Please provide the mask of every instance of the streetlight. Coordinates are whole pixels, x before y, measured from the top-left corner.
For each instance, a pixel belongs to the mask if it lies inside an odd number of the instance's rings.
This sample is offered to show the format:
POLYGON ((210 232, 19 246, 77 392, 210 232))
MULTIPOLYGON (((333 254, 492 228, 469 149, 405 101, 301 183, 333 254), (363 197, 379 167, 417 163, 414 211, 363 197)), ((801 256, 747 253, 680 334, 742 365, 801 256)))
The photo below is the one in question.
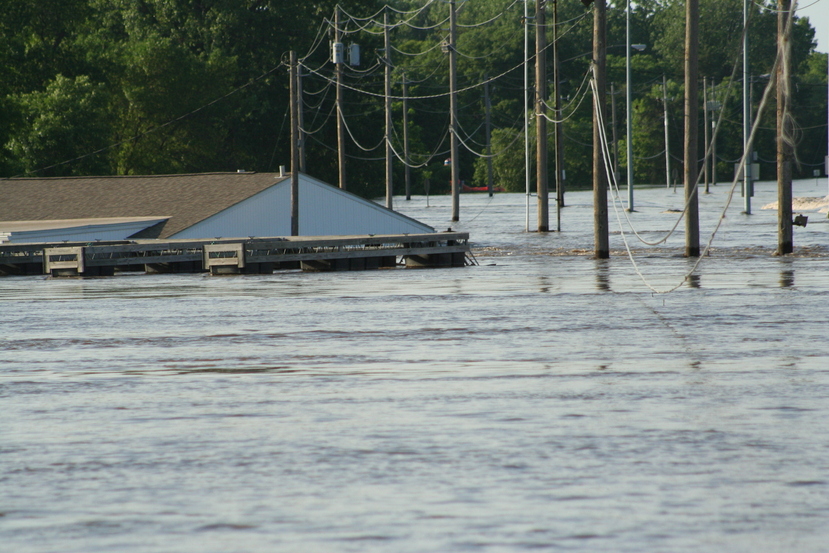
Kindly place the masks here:
POLYGON ((634 208, 633 179, 633 160, 632 137, 631 80, 631 48, 641 52, 647 47, 643 44, 631 44, 630 27, 630 23, 631 1, 627 0, 626 19, 626 117, 627 121, 626 136, 627 172, 628 200, 628 211, 633 212, 634 208))

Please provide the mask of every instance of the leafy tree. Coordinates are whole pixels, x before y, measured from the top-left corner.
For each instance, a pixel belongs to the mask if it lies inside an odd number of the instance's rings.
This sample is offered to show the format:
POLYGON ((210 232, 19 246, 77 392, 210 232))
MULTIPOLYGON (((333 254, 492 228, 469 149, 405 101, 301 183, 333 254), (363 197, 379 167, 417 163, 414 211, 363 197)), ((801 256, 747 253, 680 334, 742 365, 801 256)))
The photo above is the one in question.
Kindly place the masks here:
POLYGON ((17 95, 13 98, 23 118, 18 130, 7 146, 18 165, 17 170, 28 172, 39 169, 45 160, 78 160, 70 164, 62 164, 40 171, 40 175, 97 174, 107 169, 105 157, 86 155, 106 146, 106 139, 111 122, 107 108, 108 96, 106 89, 99 83, 93 83, 86 75, 72 79, 59 75, 48 84, 45 91, 17 95))

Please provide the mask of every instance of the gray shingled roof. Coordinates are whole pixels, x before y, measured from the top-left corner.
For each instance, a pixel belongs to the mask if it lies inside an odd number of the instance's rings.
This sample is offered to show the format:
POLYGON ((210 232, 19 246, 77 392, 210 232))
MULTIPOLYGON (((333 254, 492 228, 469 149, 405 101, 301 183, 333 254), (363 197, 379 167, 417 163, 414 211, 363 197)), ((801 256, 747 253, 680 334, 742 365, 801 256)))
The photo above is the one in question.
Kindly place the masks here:
POLYGON ((256 194, 288 178, 275 173, 242 172, 238 173, 217 173, 141 176, 29 178, 0 179, 0 221, 20 221, 125 217, 171 217, 156 236, 166 238, 256 194))

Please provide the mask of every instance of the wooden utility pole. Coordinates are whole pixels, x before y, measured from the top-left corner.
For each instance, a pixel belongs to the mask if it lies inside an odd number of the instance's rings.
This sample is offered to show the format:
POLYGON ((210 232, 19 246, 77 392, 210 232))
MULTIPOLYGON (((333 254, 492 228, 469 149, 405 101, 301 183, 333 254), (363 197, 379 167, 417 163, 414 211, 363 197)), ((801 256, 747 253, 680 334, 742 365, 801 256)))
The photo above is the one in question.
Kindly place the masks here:
POLYGON ((410 183, 411 173, 409 153, 408 111, 408 103, 407 99, 408 95, 408 90, 405 72, 402 76, 402 86, 403 98, 402 102, 403 116, 403 125, 404 157, 404 170, 405 192, 406 200, 411 200, 411 188, 410 183))
POLYGON ((663 73, 663 100, 664 122, 664 133, 665 155, 666 179, 666 187, 670 189, 671 183, 671 165, 669 139, 669 119, 668 110, 667 89, 666 78, 663 73))
POLYGON ((449 60, 450 82, 450 162, 452 205, 452 221, 459 221, 459 195, 460 191, 459 172, 460 161, 459 156, 458 133, 457 89, 456 44, 456 0, 449 0, 450 14, 450 30, 448 50, 449 60))
POLYGON ((553 74, 555 101, 554 108, 555 118, 554 129, 555 173, 556 197, 557 207, 556 211, 557 223, 557 231, 561 232, 561 209, 564 205, 563 158, 563 148, 561 114, 561 96, 559 86, 559 68, 558 45, 558 27, 557 4, 558 0, 553 0, 553 45, 552 49, 553 57, 553 74))
MULTIPOLYGON (((338 165, 339 187, 344 190, 346 189, 345 146, 345 134, 343 114, 343 89, 342 85, 343 75, 342 63, 335 63, 336 73, 336 99, 337 121, 338 153, 338 165)), ((338 5, 335 9, 335 42, 341 42, 340 19, 340 10, 338 5)))
POLYGON ((743 35, 743 107, 743 145, 744 167, 742 175, 743 180, 744 214, 751 215, 751 198, 753 194, 752 156, 750 150, 749 140, 752 126, 750 69, 749 60, 749 32, 748 34, 750 0, 744 0, 743 13, 744 30, 743 35))
POLYGON ((593 108, 593 183, 595 256, 599 259, 609 258, 608 214, 607 197, 607 179, 601 137, 601 124, 604 119, 606 99, 605 89, 606 85, 606 0, 594 0, 593 59, 594 87, 593 108))
POLYGON ((299 143, 299 170, 304 173, 306 172, 306 136, 304 128, 304 106, 303 93, 302 70, 302 65, 298 63, 297 70, 297 87, 298 109, 299 143))
POLYGON ((390 29, 388 19, 388 10, 386 9, 384 13, 384 53, 385 75, 385 133, 386 137, 385 141, 386 159, 386 207, 393 210, 393 194, 392 151, 391 147, 392 129, 391 104, 391 73, 392 69, 390 41, 390 29))
POLYGON ((537 220, 539 232, 549 232, 548 181, 547 142, 546 95, 546 4, 546 0, 536 0, 536 74, 535 93, 537 144, 536 160, 537 198, 537 220))
POLYGON ((700 253, 699 240, 699 222, 698 199, 696 184, 698 172, 697 162, 698 120, 698 50, 699 0, 686 0, 685 74, 685 112, 684 163, 684 182, 686 206, 687 211, 685 218, 686 241, 685 252, 686 257, 698 257, 700 253))
POLYGON ((791 85, 790 71, 791 63, 790 49, 791 45, 791 0, 778 0, 778 15, 777 26, 778 42, 777 97, 777 172, 778 194, 778 255, 793 253, 792 188, 792 164, 793 152, 792 141, 793 124, 789 107, 790 103, 791 85))
POLYGON ((487 179, 487 186, 489 197, 493 196, 494 179, 493 174, 493 163, 491 149, 491 104, 489 90, 489 77, 487 74, 484 79, 485 119, 486 147, 487 179))
POLYGON ((290 133, 291 144, 290 148, 291 160, 291 236, 299 236, 299 160, 298 143, 299 137, 298 128, 297 65, 297 57, 295 51, 290 51, 290 84, 289 88, 290 92, 290 122, 291 126, 290 133))

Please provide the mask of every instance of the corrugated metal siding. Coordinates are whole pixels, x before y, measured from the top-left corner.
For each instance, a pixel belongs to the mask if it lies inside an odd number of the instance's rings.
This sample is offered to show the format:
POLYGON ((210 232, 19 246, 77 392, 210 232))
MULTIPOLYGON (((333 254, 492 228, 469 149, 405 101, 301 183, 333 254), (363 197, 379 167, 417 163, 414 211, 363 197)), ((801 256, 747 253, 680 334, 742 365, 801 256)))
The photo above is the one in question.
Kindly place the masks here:
MULTIPOLYGON (((423 233, 434 232, 431 227, 365 199, 346 192, 305 175, 300 175, 300 215, 299 234, 306 236, 423 233)), ((225 238, 254 236, 261 237, 290 235, 290 181, 286 180, 275 185, 176 234, 170 238, 180 239, 221 237, 225 238)))

